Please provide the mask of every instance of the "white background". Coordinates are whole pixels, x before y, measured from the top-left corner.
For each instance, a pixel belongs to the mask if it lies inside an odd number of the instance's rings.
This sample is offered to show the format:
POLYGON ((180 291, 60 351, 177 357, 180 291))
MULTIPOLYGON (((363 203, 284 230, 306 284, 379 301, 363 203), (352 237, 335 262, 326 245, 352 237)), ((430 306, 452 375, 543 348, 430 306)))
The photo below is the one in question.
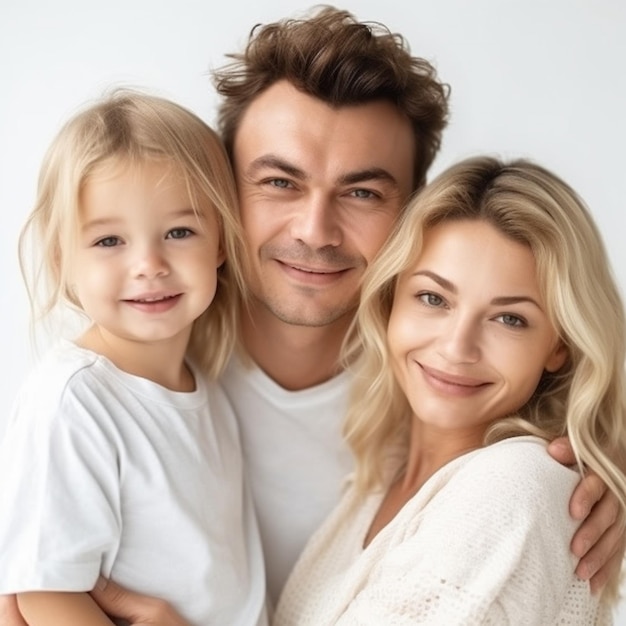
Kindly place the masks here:
MULTIPOLYGON (((442 79, 452 85, 452 118, 439 156, 430 174, 434 174, 457 159, 478 152, 530 157, 555 170, 577 189, 590 206, 603 233, 622 292, 626 292, 626 260, 624 203, 626 196, 626 4, 621 0, 411 0, 352 0, 340 4, 361 19, 381 21, 408 38, 413 53, 433 61, 442 79)), ((16 240, 22 223, 33 202, 38 168, 46 147, 61 124, 85 99, 94 97, 115 83, 145 87, 188 106, 208 122, 213 124, 216 100, 207 73, 224 62, 224 54, 241 48, 252 25, 299 14, 312 3, 275 0, 214 3, 207 0, 109 0, 97 3, 81 0, 3 0, 0 11, 0 206, 3 226, 0 230, 0 274, 2 282, 0 373, 0 436, 17 386, 33 357, 29 344, 29 310, 16 259, 16 240)), ((626 626, 626 602, 622 603, 616 623, 626 626)))

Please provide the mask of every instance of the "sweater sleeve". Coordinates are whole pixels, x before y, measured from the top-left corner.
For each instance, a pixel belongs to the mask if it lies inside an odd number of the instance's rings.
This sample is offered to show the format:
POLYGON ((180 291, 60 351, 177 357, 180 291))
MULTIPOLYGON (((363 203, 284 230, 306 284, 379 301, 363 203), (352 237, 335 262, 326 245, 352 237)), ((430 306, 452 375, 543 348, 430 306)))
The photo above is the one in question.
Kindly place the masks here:
MULTIPOLYGON (((569 498, 579 479, 577 473, 558 464, 549 457, 542 443, 524 437, 524 441, 502 442, 483 450, 455 472, 443 472, 423 488, 429 495, 421 511, 405 521, 390 547, 378 554, 374 541, 370 546, 371 571, 366 584, 348 605, 338 625, 408 624, 452 625, 497 624, 549 624, 560 615, 568 594, 578 594, 593 604, 585 582, 574 580, 575 559, 568 548, 576 525, 568 516, 569 498)), ((588 624, 588 608, 582 606, 580 615, 564 623, 588 624)))

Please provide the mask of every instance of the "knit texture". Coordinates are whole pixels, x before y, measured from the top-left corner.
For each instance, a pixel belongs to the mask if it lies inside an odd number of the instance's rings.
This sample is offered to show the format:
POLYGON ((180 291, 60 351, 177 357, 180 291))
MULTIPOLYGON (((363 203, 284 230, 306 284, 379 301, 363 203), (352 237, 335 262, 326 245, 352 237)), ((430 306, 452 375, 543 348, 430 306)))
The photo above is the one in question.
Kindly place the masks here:
POLYGON ((293 571, 280 600, 274 622, 275 626, 334 625, 394 625, 417 624, 471 626, 481 624, 545 626, 552 624, 586 626, 611 624, 610 610, 590 594, 589 585, 574 576, 576 560, 568 548, 577 524, 568 515, 568 501, 580 478, 576 472, 558 464, 548 455, 543 442, 535 437, 518 437, 463 455, 437 471, 364 550, 362 544, 384 494, 379 492, 361 501, 350 490, 328 520, 312 538, 293 571))

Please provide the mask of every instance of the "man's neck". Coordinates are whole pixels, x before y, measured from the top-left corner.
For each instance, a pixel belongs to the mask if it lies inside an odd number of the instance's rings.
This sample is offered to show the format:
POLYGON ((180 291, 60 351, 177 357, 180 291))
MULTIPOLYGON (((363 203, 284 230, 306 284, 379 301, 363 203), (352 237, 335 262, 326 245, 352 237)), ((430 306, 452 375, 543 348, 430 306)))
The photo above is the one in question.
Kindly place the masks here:
POLYGON ((310 327, 291 325, 280 320, 268 311, 259 310, 252 305, 251 310, 243 312, 241 325, 242 341, 247 353, 263 371, 279 385, 287 390, 301 390, 323 383, 339 373, 341 369, 338 363, 341 345, 350 322, 350 315, 331 324, 319 327, 310 327))

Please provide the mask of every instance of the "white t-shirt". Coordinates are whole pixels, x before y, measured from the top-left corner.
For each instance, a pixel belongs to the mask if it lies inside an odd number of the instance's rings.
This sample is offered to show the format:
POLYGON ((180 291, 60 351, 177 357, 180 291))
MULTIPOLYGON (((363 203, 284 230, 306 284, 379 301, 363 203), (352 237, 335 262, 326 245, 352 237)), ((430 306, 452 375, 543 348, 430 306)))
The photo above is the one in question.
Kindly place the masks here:
POLYGON ((220 381, 238 417, 245 461, 254 498, 265 555, 269 597, 276 603, 286 579, 308 539, 338 502, 347 476, 353 469, 352 456, 340 432, 347 406, 351 377, 347 371, 320 385, 300 391, 288 391, 278 385, 255 365, 247 367, 235 355, 220 381))
POLYGON ((122 372, 101 356, 65 341, 43 359, 22 388, 0 449, 0 593, 37 590, 90 591, 100 573, 125 587, 165 599, 194 625, 266 625, 264 571, 262 552, 252 502, 246 487, 236 420, 226 397, 217 385, 209 385, 195 372, 197 389, 190 393, 173 392, 148 380, 122 372))
POLYGON ((384 495, 383 489, 363 500, 352 489, 308 544, 287 583, 277 610, 274 626, 394 626, 416 624, 435 626, 471 626, 484 624, 526 626, 611 624, 610 610, 591 595, 589 585, 575 577, 576 560, 568 547, 577 525, 568 515, 568 502, 580 475, 550 458, 543 440, 528 436, 509 439, 463 455, 438 470, 364 550, 363 542, 384 495))

